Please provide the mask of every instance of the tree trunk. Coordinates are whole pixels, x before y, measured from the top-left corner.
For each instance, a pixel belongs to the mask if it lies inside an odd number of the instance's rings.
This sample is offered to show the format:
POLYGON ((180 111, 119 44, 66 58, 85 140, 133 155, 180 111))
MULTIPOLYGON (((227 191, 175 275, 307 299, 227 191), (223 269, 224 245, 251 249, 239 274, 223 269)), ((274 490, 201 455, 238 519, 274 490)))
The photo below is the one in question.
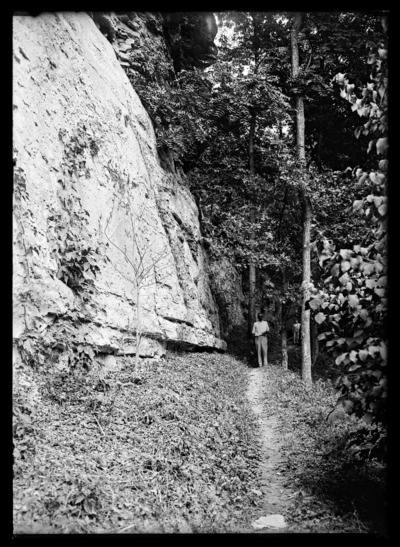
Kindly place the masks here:
POLYGON ((255 299, 256 277, 256 268, 254 262, 250 260, 249 267, 249 324, 249 333, 251 334, 254 321, 255 321, 255 299))
POLYGON ((305 308, 305 304, 309 298, 309 285, 311 278, 310 247, 311 217, 311 208, 308 197, 303 194, 304 211, 303 226, 303 269, 302 292, 301 334, 302 342, 301 341, 302 355, 302 379, 308 384, 312 383, 311 369, 312 365, 311 360, 310 320, 310 310, 305 308))
MULTIPOLYGON (((306 384, 312 384, 311 367, 310 319, 310 311, 305 309, 305 304, 309 297, 309 286, 311 279, 310 250, 310 244, 311 222, 312 217, 311 204, 306 188, 302 185, 300 191, 300 195, 303 207, 303 262, 302 295, 301 332, 302 344, 302 377, 306 384)), ((296 140, 297 156, 301 165, 305 168, 305 129, 304 98, 298 95, 295 100, 296 110, 296 140)), ((303 21, 303 15, 297 12, 294 16, 291 32, 292 76, 295 79, 299 73, 299 58, 298 35, 300 29, 303 21)))
MULTIPOLYGON (((252 328, 255 317, 255 303, 256 281, 256 267, 254 261, 254 259, 250 258, 249 263, 249 305, 248 324, 249 336, 251 336, 252 328)), ((256 114, 252 112, 250 121, 249 142, 249 164, 251 180, 254 180, 255 171, 254 162, 254 141, 256 122, 256 114)), ((251 207, 250 216, 251 223, 254 224, 256 217, 255 209, 251 207)))
POLYGON ((139 355, 140 351, 141 331, 141 312, 140 305, 141 307, 140 296, 140 289, 137 285, 136 292, 136 337, 135 360, 135 373, 139 373, 139 355))
POLYGON ((315 320, 312 320, 311 325, 312 350, 312 365, 314 365, 318 357, 319 353, 318 332, 318 328, 316 323, 315 320))
POLYGON ((281 334, 281 348, 282 362, 281 362, 283 370, 288 370, 288 362, 287 341, 287 336, 286 325, 284 324, 282 325, 281 334))
MULTIPOLYGON (((286 315, 284 307, 280 301, 280 309, 281 331, 281 343, 282 367, 284 370, 288 370, 288 361, 287 342, 286 319, 286 315)), ((282 285, 284 293, 286 292, 288 283, 287 282, 285 269, 283 267, 282 272, 282 285)))

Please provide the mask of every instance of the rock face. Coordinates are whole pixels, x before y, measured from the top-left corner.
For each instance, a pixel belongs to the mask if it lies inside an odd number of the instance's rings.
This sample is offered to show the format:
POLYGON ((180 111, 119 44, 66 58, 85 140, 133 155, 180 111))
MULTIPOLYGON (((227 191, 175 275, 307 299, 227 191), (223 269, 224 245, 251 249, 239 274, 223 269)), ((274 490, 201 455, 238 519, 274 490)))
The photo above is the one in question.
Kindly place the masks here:
POLYGON ((219 262, 210 262, 207 269, 210 275, 212 292, 216 300, 219 309, 220 325, 222 335, 225 339, 230 337, 233 331, 237 331, 237 329, 246 325, 243 310, 245 306, 245 298, 242 289, 242 282, 240 274, 226 258, 217 260, 219 262))
POLYGON ((13 268, 14 338, 17 343, 28 335, 46 337, 62 347, 67 332, 78 342, 102 353, 129 354, 134 352, 136 326, 143 333, 140 354, 152 356, 164 353, 167 345, 224 349, 226 345, 220 338, 218 309, 210 289, 196 205, 188 189, 173 175, 164 171, 159 164, 154 133, 150 120, 118 60, 112 46, 89 15, 82 13, 44 14, 37 17, 15 16, 13 22, 14 263, 13 268))
POLYGON ((214 42, 217 32, 217 25, 213 13, 201 12, 165 12, 161 13, 141 12, 128 12, 124 13, 106 12, 93 12, 92 16, 96 24, 101 31, 114 46, 116 50, 121 56, 121 64, 128 69, 143 74, 150 74, 156 65, 159 78, 167 79, 174 72, 195 67, 206 67, 216 59, 217 49, 214 42), (149 65, 150 58, 153 66, 149 65))
POLYGON ((172 51, 167 42, 167 37, 164 31, 162 14, 143 12, 116 13, 112 12, 92 12, 92 16, 96 25, 112 45, 119 61, 128 76, 140 75, 150 78, 154 76, 159 80, 166 81, 175 75, 172 51))

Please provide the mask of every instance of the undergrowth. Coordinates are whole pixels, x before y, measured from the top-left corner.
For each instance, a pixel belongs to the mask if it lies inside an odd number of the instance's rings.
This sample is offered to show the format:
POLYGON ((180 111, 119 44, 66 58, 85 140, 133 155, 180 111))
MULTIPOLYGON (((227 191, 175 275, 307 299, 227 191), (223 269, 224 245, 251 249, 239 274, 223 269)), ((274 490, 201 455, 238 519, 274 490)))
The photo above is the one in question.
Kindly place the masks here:
POLYGON ((246 523, 247 515, 259 502, 256 486, 260 451, 255 432, 255 421, 245 403, 245 368, 229 355, 195 353, 171 356, 156 363, 148 362, 139 379, 132 375, 132 360, 126 359, 122 369, 104 373, 104 369, 58 373, 53 370, 34 372, 26 367, 18 373, 18 380, 14 385, 14 533, 214 532, 239 531, 246 523))
POLYGON ((284 372, 280 367, 274 366, 268 369, 268 381, 269 389, 264 402, 267 412, 278 415, 282 440, 281 449, 285 456, 281 471, 287 478, 287 482, 298 492, 290 519, 297 529, 309 532, 342 532, 387 534, 386 513, 386 494, 384 464, 372 458, 361 457, 353 441, 357 433, 369 427, 355 417, 343 416, 331 423, 326 419, 335 405, 337 397, 330 381, 317 380, 311 388, 307 388, 298 375, 290 371, 284 372))

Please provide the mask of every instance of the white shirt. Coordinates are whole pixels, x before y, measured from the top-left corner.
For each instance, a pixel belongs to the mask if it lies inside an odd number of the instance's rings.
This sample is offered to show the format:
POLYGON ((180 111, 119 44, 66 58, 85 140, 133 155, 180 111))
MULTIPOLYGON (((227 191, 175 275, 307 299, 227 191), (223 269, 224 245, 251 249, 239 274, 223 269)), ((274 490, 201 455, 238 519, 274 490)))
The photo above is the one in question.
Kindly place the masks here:
POLYGON ((253 326, 253 330, 252 332, 255 336, 259 336, 264 334, 268 332, 269 331, 269 327, 268 322, 263 320, 264 321, 256 321, 253 326))

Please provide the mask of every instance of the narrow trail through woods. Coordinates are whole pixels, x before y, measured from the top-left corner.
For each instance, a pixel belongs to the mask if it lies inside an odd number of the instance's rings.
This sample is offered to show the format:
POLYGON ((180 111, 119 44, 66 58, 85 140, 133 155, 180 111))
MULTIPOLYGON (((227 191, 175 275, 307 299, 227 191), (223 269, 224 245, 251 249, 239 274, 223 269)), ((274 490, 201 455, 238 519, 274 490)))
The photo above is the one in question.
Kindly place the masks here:
MULTIPOLYGON (((260 512, 260 517, 272 514, 281 514, 287 523, 288 511, 295 493, 285 484, 285 480, 279 469, 283 458, 280 445, 279 432, 279 423, 277 417, 268 413, 262 401, 268 399, 268 394, 271 389, 269 382, 268 367, 249 369, 249 381, 247 393, 247 397, 251 407, 258 420, 260 430, 262 459, 260 465, 262 476, 261 489, 263 496, 263 501, 260 512)), ((290 531, 288 526, 282 529, 272 528, 264 528, 257 531, 261 533, 276 532, 286 532, 290 531)))

